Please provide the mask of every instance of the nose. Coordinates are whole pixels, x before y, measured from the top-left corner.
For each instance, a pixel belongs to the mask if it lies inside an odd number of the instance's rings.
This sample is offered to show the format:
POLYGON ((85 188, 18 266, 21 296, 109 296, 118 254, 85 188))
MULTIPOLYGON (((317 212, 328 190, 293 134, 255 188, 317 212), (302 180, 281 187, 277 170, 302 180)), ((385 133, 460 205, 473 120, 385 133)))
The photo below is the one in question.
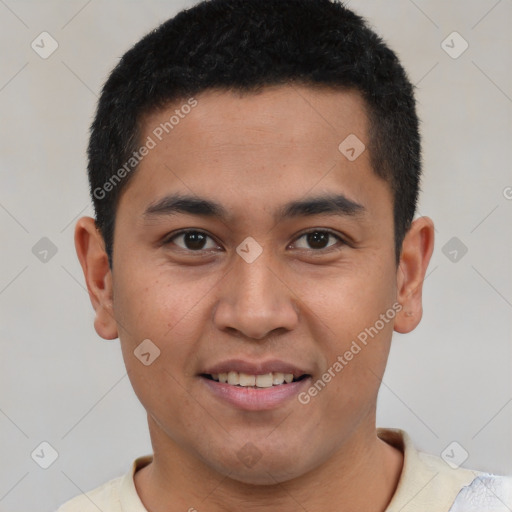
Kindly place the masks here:
POLYGON ((283 280, 276 265, 272 263, 269 251, 263 250, 262 254, 254 261, 249 263, 237 255, 230 270, 219 283, 220 288, 213 320, 218 329, 252 339, 259 340, 282 331, 290 331, 296 328, 299 320, 299 309, 292 290, 283 280))

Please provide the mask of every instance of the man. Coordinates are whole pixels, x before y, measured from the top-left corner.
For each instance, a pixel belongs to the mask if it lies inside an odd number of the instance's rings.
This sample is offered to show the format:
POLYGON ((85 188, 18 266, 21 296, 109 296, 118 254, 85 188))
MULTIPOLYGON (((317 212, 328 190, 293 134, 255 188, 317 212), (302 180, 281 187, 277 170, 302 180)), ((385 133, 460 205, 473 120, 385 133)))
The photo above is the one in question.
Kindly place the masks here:
POLYGON ((65 504, 59 511, 144 512, 262 510, 442 512, 506 510, 512 506, 511 479, 460 468, 454 470, 439 458, 416 451, 408 435, 400 429, 377 429, 375 422, 377 396, 394 332, 410 333, 422 317, 422 284, 434 246, 434 225, 428 217, 414 218, 421 172, 420 143, 413 88, 395 55, 362 19, 338 3, 325 0, 210 0, 177 15, 135 45, 112 72, 102 91, 89 145, 89 180, 97 219, 81 218, 76 225, 75 243, 95 312, 95 329, 103 339, 120 339, 127 371, 135 392, 146 410, 154 455, 137 458, 128 474, 65 504))

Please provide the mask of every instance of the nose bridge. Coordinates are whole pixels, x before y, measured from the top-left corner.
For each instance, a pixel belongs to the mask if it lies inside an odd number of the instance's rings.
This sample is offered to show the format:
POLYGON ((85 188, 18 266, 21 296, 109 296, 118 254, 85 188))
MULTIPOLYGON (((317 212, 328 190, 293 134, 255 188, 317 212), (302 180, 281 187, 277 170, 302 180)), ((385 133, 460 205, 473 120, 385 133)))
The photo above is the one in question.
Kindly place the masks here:
POLYGON ((265 338, 271 331, 282 328, 289 330, 294 328, 298 320, 297 310, 294 304, 293 295, 286 285, 280 280, 276 271, 272 269, 272 257, 269 251, 264 250, 254 261, 250 262, 237 255, 232 268, 223 283, 215 313, 215 322, 220 329, 235 329, 247 337, 258 339, 265 338))
POLYGON ((237 262, 236 274, 237 280, 235 284, 237 300, 237 304, 242 309, 258 310, 263 313, 267 309, 274 309, 279 301, 278 295, 282 294, 282 290, 278 289, 280 284, 276 277, 275 273, 271 271, 269 258, 262 255, 255 261, 248 263, 244 260, 237 262))

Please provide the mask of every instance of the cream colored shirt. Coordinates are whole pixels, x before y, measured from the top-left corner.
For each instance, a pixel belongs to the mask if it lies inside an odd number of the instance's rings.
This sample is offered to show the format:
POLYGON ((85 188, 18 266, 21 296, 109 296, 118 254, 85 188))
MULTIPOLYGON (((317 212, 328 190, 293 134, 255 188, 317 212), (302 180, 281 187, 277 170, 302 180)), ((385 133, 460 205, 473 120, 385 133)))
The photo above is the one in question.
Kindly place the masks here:
MULTIPOLYGON (((512 508, 512 477, 501 477, 463 468, 453 469, 440 457, 417 451, 407 433, 404 430, 377 428, 378 437, 404 452, 404 465, 395 494, 385 512, 510 512, 512 508)), ((147 512, 137 493, 134 482, 134 473, 152 461, 152 455, 146 455, 135 460, 129 472, 123 476, 112 480, 85 495, 78 496, 61 506, 57 512, 137 512, 147 512)))

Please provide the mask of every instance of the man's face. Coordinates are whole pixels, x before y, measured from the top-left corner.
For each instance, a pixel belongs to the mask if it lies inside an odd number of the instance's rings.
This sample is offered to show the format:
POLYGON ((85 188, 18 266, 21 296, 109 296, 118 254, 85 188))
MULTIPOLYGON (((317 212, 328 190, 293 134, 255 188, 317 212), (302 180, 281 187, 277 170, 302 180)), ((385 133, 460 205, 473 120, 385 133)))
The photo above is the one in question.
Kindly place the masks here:
POLYGON ((338 147, 351 134, 368 146, 368 126, 362 98, 356 93, 283 86, 244 96, 210 91, 196 96, 198 104, 159 141, 154 130, 171 118, 180 103, 145 118, 141 143, 149 136, 156 142, 123 192, 117 209, 113 267, 113 309, 127 369, 135 391, 148 413, 154 447, 183 454, 209 468, 248 483, 274 483, 302 475, 330 459, 337 450, 356 450, 360 440, 374 432, 377 393, 389 350, 394 321, 378 322, 392 308, 397 296, 392 197, 388 184, 373 173, 368 149, 351 162, 361 146, 338 147), (254 375, 274 373, 257 381, 267 386, 270 379, 283 380, 275 373, 294 373, 298 381, 257 388, 218 382, 208 375, 232 370, 254 375), (164 198, 178 194, 217 203, 227 216, 207 215, 208 208, 162 205, 164 198), (322 199, 342 195, 327 208, 285 208, 291 203, 322 199), (143 340, 148 340, 143 360, 151 361, 159 348, 161 354, 150 364, 143 364, 134 352, 143 340), (307 391, 330 370, 331 379, 315 393, 307 391), (373 327, 365 345, 358 340, 358 335, 373 327), (343 355, 353 347, 350 361, 343 355))

